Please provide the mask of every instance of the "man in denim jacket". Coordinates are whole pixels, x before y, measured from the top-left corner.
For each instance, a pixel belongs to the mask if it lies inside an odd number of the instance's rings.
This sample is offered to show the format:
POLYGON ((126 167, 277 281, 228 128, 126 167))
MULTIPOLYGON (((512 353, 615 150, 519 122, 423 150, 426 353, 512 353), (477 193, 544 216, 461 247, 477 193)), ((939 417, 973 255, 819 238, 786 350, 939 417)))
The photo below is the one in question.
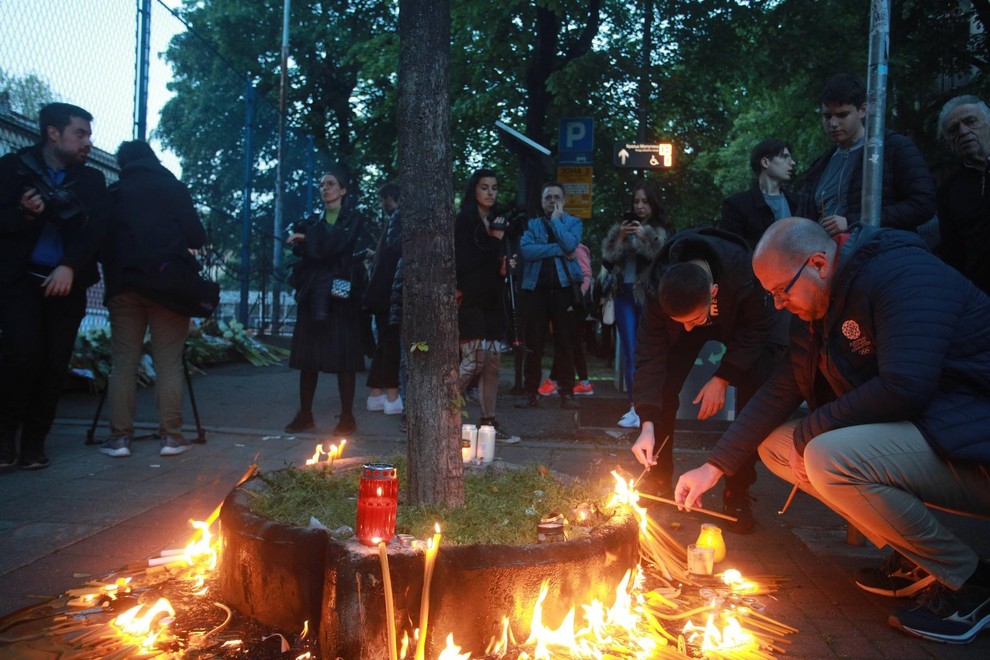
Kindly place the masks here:
POLYGON ((580 285, 583 277, 575 256, 575 250, 581 241, 583 228, 581 220, 564 212, 564 193, 561 184, 553 182, 544 185, 541 198, 544 215, 530 220, 520 242, 520 253, 523 261, 522 306, 525 322, 524 394, 516 403, 517 408, 535 407, 538 402, 537 390, 542 380, 542 359, 549 321, 553 325, 554 349, 560 371, 558 383, 562 408, 572 409, 577 407, 573 394, 574 379, 573 346, 577 338, 571 317, 566 313, 580 302, 574 298, 574 284, 580 285))

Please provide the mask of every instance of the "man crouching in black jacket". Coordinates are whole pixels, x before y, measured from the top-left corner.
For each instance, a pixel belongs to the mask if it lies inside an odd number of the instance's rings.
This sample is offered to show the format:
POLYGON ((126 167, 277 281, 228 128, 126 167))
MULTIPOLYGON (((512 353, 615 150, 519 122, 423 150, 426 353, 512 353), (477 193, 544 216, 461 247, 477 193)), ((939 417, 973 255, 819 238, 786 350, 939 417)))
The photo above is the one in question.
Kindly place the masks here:
MULTIPOLYGON (((699 229, 678 233, 660 250, 649 271, 645 309, 637 340, 634 403, 641 420, 641 432, 631 451, 644 466, 657 466, 645 484, 665 494, 671 491, 673 468, 673 430, 679 403, 679 394, 704 344, 711 340, 723 343, 727 349, 716 372, 694 397, 693 404, 700 404, 698 419, 708 419, 723 408, 728 385, 736 386, 736 410, 740 410, 770 373, 776 358, 784 350, 769 343, 775 315, 751 268, 751 252, 741 237, 716 229, 699 229), (654 456, 656 444, 661 442, 658 455, 654 456)), ((727 529, 739 533, 750 533, 754 524, 747 488, 756 480, 755 455, 727 479, 724 495, 724 510, 739 520, 727 529)))
POLYGON ((86 289, 98 280, 96 261, 109 207, 104 175, 98 170, 84 165, 92 147, 91 113, 79 107, 61 102, 45 105, 39 113, 40 143, 0 158, 0 467, 18 466, 29 471, 49 466, 44 444, 52 424, 80 322, 85 314, 86 289), (21 432, 19 459, 14 446, 18 428, 21 432))

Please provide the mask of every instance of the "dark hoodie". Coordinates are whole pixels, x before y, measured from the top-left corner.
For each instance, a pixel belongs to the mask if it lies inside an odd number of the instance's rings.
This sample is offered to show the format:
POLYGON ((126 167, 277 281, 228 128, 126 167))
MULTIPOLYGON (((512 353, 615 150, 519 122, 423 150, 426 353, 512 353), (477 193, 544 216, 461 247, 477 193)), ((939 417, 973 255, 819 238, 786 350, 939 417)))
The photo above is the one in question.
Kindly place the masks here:
POLYGON ((677 349, 678 340, 687 333, 682 324, 672 321, 661 308, 657 294, 659 281, 668 266, 696 259, 704 259, 711 269, 714 283, 718 285, 717 302, 719 311, 717 321, 712 325, 713 338, 726 345, 726 351, 714 375, 733 383, 755 366, 768 344, 773 320, 772 306, 768 304, 765 293, 753 274, 751 262, 751 252, 743 238, 712 227, 678 232, 663 246, 651 265, 648 276, 640 281, 645 288, 646 303, 637 338, 634 404, 641 421, 659 423, 664 413, 676 415, 676 411, 663 411, 660 404, 667 374, 667 361, 669 352, 677 349))
POLYGON ((920 238, 904 231, 859 227, 841 247, 827 315, 819 323, 792 323, 789 357, 753 397, 710 454, 709 462, 732 475, 776 426, 786 422, 804 399, 812 410, 794 429, 794 444, 801 452, 815 437, 834 429, 879 422, 912 421, 942 458, 990 464, 990 332, 990 298, 959 273, 928 252, 920 238))

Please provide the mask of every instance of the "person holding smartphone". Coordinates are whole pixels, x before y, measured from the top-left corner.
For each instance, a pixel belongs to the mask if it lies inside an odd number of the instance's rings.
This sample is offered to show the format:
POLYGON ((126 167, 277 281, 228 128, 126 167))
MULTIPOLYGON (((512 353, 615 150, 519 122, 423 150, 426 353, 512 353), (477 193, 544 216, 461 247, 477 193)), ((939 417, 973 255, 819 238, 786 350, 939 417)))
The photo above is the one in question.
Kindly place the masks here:
POLYGON ((629 411, 617 422, 620 427, 639 428, 640 421, 632 402, 635 361, 636 333, 644 303, 644 291, 635 286, 642 274, 648 270, 651 262, 662 246, 677 231, 667 217, 665 209, 654 186, 648 182, 641 182, 633 191, 630 210, 623 214, 611 228, 602 243, 602 254, 603 266, 612 272, 616 283, 614 291, 615 319, 621 350, 622 372, 630 406, 629 411))

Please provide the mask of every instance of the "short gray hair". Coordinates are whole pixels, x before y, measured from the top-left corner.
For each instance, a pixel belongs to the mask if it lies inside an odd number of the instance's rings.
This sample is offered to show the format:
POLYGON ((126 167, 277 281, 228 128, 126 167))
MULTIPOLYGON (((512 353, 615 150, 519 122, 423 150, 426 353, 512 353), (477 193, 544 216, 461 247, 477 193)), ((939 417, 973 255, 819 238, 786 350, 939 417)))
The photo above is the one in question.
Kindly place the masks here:
POLYGON ((949 113, 961 105, 972 105, 976 106, 982 115, 984 120, 990 123, 990 107, 979 97, 972 95, 961 95, 951 99, 944 104, 939 114, 938 121, 938 129, 939 137, 944 140, 946 139, 944 128, 945 121, 949 113))

